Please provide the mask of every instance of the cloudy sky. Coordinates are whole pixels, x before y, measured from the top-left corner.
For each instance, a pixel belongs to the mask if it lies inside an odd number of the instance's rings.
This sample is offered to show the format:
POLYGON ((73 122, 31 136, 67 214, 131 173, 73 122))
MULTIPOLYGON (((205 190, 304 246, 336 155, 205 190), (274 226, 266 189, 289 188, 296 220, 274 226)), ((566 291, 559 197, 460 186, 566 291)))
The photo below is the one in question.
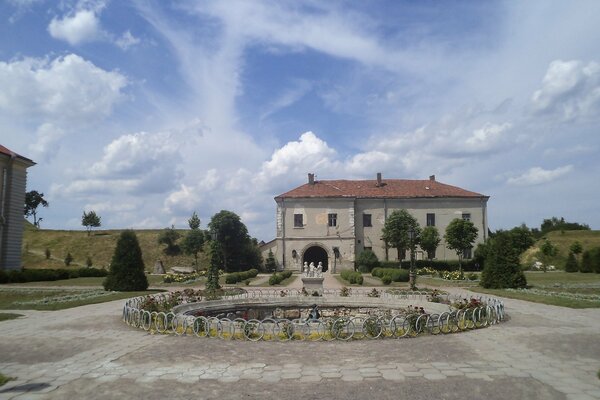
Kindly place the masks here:
POLYGON ((490 228, 509 228, 523 222, 538 227, 544 217, 561 216, 600 229, 600 158, 600 30, 598 1, 407 2, 235 1, 0 0, 0 143, 38 162, 30 171, 28 188, 43 192, 52 206, 42 211, 42 227, 79 229, 83 210, 96 210, 106 228, 139 228, 186 227, 186 219, 196 209, 204 227, 214 213, 226 208, 239 214, 253 236, 269 241, 275 233, 275 196, 305 182, 307 172, 314 172, 318 179, 373 179, 378 171, 386 177, 424 179, 434 173, 440 181, 488 195, 490 228))

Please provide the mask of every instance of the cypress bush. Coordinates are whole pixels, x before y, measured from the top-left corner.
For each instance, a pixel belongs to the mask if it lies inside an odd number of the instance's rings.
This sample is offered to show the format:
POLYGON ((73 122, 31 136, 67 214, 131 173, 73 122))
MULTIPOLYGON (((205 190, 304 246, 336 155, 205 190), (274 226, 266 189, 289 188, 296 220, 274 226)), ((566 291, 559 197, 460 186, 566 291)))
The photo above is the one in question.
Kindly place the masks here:
POLYGON ((144 263, 142 257, 142 253, 136 235, 132 230, 127 230, 122 232, 117 243, 111 262, 110 271, 103 284, 105 290, 118 291, 139 291, 146 290, 148 286, 147 278, 144 272, 144 263))
POLYGON ((375 253, 370 250, 365 250, 360 253, 356 262, 356 263, 360 272, 370 273, 372 269, 379 266, 379 261, 375 253))
POLYGON ((579 268, 579 266, 576 259, 574 254, 570 251, 564 267, 566 272, 578 272, 579 268))
POLYGON ((519 265, 519 255, 508 232, 500 232, 490 241, 485 260, 485 265, 481 276, 480 285, 486 288, 502 289, 505 288, 523 288, 527 286, 526 278, 519 265))

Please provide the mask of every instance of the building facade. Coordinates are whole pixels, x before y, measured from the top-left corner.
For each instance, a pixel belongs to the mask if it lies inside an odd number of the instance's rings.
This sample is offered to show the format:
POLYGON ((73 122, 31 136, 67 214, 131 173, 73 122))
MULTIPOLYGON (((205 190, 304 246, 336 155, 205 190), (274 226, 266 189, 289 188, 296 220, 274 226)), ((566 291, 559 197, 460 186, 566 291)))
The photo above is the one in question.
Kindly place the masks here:
MULTIPOLYGON (((315 180, 313 174, 309 174, 307 183, 274 198, 277 204, 276 219, 277 231, 275 240, 268 243, 265 252, 272 251, 282 269, 301 270, 303 263, 321 261, 327 270, 334 272, 353 268, 357 256, 366 249, 373 251, 380 260, 396 261, 398 257, 396 249, 386 249, 381 236, 386 219, 394 210, 405 209, 416 218, 421 227, 432 225, 437 227, 442 240, 433 257, 439 260, 457 260, 457 253, 446 247, 443 238, 447 225, 455 218, 470 219, 479 231, 475 245, 485 241, 488 232, 487 211, 487 196, 436 181, 433 175, 427 180, 383 179, 379 173, 376 180, 315 180)), ((424 252, 417 248, 416 259, 426 258, 424 252)))
POLYGON ((27 169, 36 163, 9 150, 0 144, 0 270, 17 269, 21 269, 21 250, 24 222, 24 209, 26 186, 27 169))

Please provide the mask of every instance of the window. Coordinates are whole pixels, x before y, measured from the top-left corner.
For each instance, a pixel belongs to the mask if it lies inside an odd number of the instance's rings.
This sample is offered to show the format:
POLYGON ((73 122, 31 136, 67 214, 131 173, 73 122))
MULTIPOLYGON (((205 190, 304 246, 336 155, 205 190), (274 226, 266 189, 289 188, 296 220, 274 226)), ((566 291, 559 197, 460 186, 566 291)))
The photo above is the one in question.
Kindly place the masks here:
POLYGON ((435 213, 427 213, 426 218, 426 226, 435 226, 435 213))
POLYGON ((363 227, 372 227, 372 225, 371 214, 363 214, 363 227))
POLYGON ((364 246, 364 251, 371 251, 372 253, 372 247, 364 246))
POLYGON ((472 257, 472 250, 470 247, 469 249, 465 249, 463 252, 463 259, 471 259, 472 257))
POLYGON ((303 214, 294 214, 294 227, 303 227, 303 214))
POLYGON ((337 226, 337 214, 333 213, 332 214, 328 214, 328 224, 330 227, 334 227, 337 226))
POLYGON ((463 213, 462 215, 462 219, 468 221, 472 220, 471 219, 471 214, 469 213, 463 213))

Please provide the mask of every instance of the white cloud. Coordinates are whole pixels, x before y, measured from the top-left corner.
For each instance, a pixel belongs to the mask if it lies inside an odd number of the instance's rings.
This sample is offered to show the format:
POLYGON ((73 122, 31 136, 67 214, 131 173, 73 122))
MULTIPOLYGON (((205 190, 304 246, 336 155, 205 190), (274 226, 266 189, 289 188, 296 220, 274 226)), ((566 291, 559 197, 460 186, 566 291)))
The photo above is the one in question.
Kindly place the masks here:
POLYGON ((281 110, 290 106, 299 100, 304 96, 311 90, 312 86, 310 82, 304 80, 300 80, 295 82, 292 86, 267 106, 266 110, 261 114, 260 119, 262 120, 281 110))
POLYGON ((551 170, 547 170, 540 167, 533 167, 523 174, 519 176, 508 178, 507 183, 511 185, 523 186, 532 185, 537 185, 553 181, 567 174, 573 170, 573 165, 567 165, 551 170))
POLYGON ((26 58, 9 62, 0 62, 0 113, 25 115, 33 119, 40 118, 55 121, 63 121, 73 124, 77 122, 89 122, 108 116, 116 103, 122 99, 124 89, 128 82, 127 78, 116 71, 105 71, 74 53, 51 60, 47 59, 26 58))
POLYGON ((70 45, 76 45, 98 39, 101 35, 101 31, 99 19, 95 12, 91 10, 79 10, 73 14, 65 16, 61 19, 53 18, 48 27, 48 31, 53 38, 67 41, 70 45))
POLYGON ((59 142, 65 135, 65 131, 51 123, 44 123, 37 128, 35 141, 28 147, 32 153, 32 157, 37 158, 43 157, 47 161, 51 159, 53 155, 57 152, 60 146, 59 142))
POLYGON ((126 50, 133 46, 134 46, 140 43, 141 41, 140 39, 133 36, 129 30, 127 30, 127 31, 123 33, 121 37, 118 38, 115 42, 115 44, 123 50, 126 50))
POLYGON ((498 145, 502 142, 503 133, 512 127, 510 123, 496 124, 487 123, 482 127, 474 130, 471 136, 466 139, 465 143, 469 151, 476 153, 487 152, 493 150, 497 150, 498 145))
POLYGON ((597 117, 600 110, 600 64, 593 62, 586 64, 578 60, 566 61, 556 60, 551 62, 543 79, 541 89, 534 92, 531 100, 535 111, 542 113, 556 113, 562 120, 571 120, 581 117, 597 117))

